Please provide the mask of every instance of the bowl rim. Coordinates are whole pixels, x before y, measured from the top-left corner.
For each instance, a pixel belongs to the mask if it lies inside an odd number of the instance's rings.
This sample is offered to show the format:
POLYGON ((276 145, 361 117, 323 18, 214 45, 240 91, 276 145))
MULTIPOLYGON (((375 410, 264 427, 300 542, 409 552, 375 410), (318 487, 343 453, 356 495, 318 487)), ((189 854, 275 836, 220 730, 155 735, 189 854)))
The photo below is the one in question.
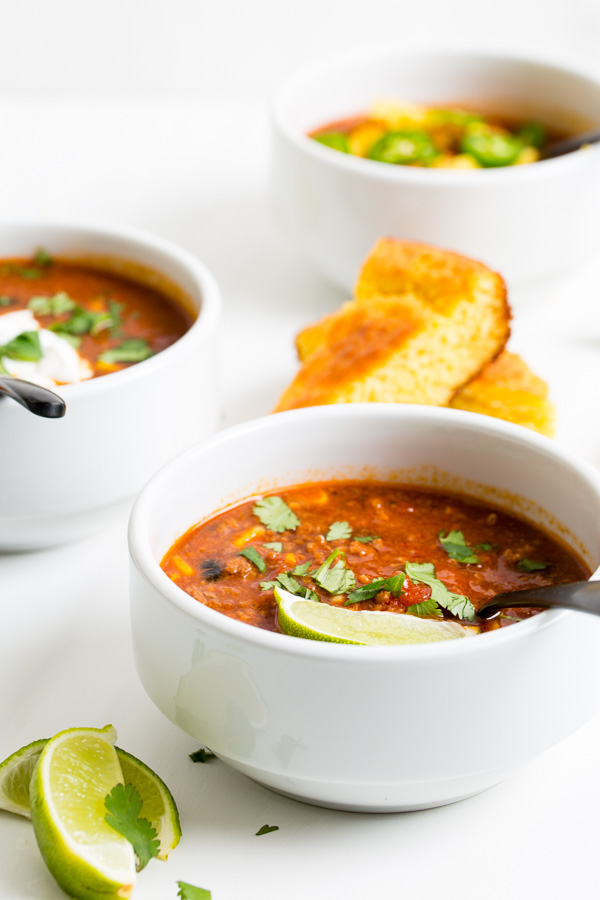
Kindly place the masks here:
MULTIPOLYGON (((148 359, 118 371, 82 381, 58 385, 54 390, 68 402, 103 392, 125 388, 127 384, 149 376, 160 369, 176 364, 178 356, 191 350, 190 344, 203 343, 215 332, 220 313, 221 295, 217 281, 205 264, 191 253, 169 239, 137 227, 112 223, 99 223, 83 219, 37 218, 0 218, 0 233, 11 230, 39 232, 47 230, 50 244, 53 232, 71 232, 85 240, 89 237, 90 253, 94 252, 93 242, 95 237, 110 238, 125 243, 136 244, 144 249, 167 256, 183 267, 195 282, 201 295, 201 306, 187 331, 171 345, 148 359)), ((125 261, 135 261, 125 251, 122 256, 118 253, 110 255, 125 261)), ((160 274, 159 266, 153 269, 160 274)))
MULTIPOLYGON (((446 45, 426 45, 410 47, 387 43, 359 48, 314 60, 291 73, 271 98, 270 115, 273 127, 299 151, 326 165, 379 181, 416 185, 423 188, 479 186, 544 179, 579 166, 583 156, 576 152, 526 165, 470 170, 429 169, 383 163, 334 151, 309 138, 307 134, 292 127, 287 119, 287 104, 292 93, 313 76, 355 63, 373 63, 391 57, 405 56, 445 58, 449 61, 464 59, 484 63, 495 62, 525 64, 541 69, 548 69, 567 77, 581 79, 597 90, 600 99, 600 79, 592 71, 564 62, 556 62, 544 55, 465 48, 451 48, 446 45)), ((600 154, 600 143, 585 149, 585 157, 600 154)))
MULTIPOLYGON (((453 658, 456 654, 488 652, 495 644, 524 639, 576 614, 566 610, 548 610, 508 628, 499 629, 464 640, 450 640, 427 644, 384 647, 304 640, 276 632, 270 632, 229 617, 200 603, 175 584, 163 571, 151 551, 149 530, 156 498, 177 470, 184 471, 196 457, 223 444, 243 442, 251 434, 269 427, 277 420, 284 429, 288 422, 298 421, 303 428, 331 415, 342 420, 346 417, 362 417, 415 418, 435 421, 449 418, 471 430, 510 437, 530 449, 549 455, 586 478, 600 501, 600 474, 588 463, 546 437, 505 421, 474 413, 439 407, 377 403, 311 407, 268 415, 227 428, 178 455, 155 473, 136 498, 130 517, 128 531, 130 562, 167 602, 197 623, 220 633, 222 637, 259 647, 266 651, 299 657, 341 662, 388 662, 392 659, 429 663, 432 659, 453 658)), ((591 579, 600 579, 600 566, 591 574, 591 579)))

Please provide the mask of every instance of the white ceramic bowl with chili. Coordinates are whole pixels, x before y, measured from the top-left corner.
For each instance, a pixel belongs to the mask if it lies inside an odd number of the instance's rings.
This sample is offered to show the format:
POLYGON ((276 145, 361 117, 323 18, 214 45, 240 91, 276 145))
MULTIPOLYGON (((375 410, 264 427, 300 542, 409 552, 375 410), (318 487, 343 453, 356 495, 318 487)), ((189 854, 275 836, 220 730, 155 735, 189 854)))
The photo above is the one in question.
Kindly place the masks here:
POLYGON ((567 611, 546 611, 507 627, 461 640, 410 646, 358 646, 308 640, 258 628, 206 607, 176 585, 160 567, 164 555, 186 531, 215 512, 243 499, 298 484, 359 477, 460 491, 521 516, 560 537, 596 575, 600 560, 600 475, 558 445, 527 430, 495 419, 440 408, 370 404, 321 407, 277 414, 229 429, 174 459, 150 480, 136 501, 130 522, 131 606, 134 655, 141 683, 160 710, 173 722, 231 766, 271 789, 310 803, 349 810, 388 811, 419 809, 450 803, 486 789, 581 726, 600 706, 600 619, 567 611))
POLYGON ((155 470, 173 456, 212 433, 217 426, 219 413, 216 367, 216 336, 221 298, 215 280, 203 264, 191 254, 160 237, 130 228, 74 224, 0 223, 0 258, 31 257, 39 247, 54 258, 111 272, 157 289, 168 300, 186 307, 192 325, 175 343, 145 360, 109 374, 54 388, 67 404, 64 418, 48 419, 38 417, 7 398, 0 399, 0 550, 22 550, 64 543, 88 535, 114 520, 115 513, 131 500, 155 470))
POLYGON ((594 76, 552 62, 511 55, 455 50, 411 50, 386 47, 354 52, 310 64, 289 78, 277 93, 272 108, 273 138, 271 182, 272 203, 277 219, 299 249, 329 280, 348 292, 353 288, 360 267, 378 239, 386 236, 428 243, 469 255, 500 271, 510 284, 530 282, 570 270, 597 250, 596 213, 600 197, 600 149, 598 145, 553 159, 522 165, 466 170, 454 170, 389 164, 358 157, 327 148, 307 136, 333 122, 365 115, 374 102, 388 99, 437 107, 465 106, 481 113, 540 121, 569 135, 600 127, 600 81, 594 76))

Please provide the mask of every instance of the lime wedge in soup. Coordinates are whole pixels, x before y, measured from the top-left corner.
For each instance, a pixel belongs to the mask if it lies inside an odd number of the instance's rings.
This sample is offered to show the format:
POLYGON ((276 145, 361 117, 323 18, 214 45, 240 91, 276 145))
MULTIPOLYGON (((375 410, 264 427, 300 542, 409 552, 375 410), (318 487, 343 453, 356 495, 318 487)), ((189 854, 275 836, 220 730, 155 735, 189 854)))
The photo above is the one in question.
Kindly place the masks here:
POLYGON ((344 609, 295 596, 276 586, 274 592, 278 605, 278 620, 280 628, 288 635, 322 641, 366 645, 381 645, 388 646, 435 642, 466 637, 479 632, 478 628, 465 626, 453 621, 420 618, 399 613, 344 609))

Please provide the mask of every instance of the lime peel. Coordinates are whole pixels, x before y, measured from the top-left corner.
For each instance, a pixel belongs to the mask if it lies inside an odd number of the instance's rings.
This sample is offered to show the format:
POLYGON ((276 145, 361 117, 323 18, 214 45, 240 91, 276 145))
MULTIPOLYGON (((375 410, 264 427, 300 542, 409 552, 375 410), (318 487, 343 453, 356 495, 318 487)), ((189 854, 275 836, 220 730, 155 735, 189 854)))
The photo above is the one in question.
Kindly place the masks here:
POLYGON ((297 597, 276 586, 274 592, 278 605, 278 620, 280 628, 288 635, 321 641, 362 645, 379 645, 390 646, 421 643, 428 643, 471 636, 479 632, 478 628, 446 620, 419 618, 401 613, 346 609, 297 597))

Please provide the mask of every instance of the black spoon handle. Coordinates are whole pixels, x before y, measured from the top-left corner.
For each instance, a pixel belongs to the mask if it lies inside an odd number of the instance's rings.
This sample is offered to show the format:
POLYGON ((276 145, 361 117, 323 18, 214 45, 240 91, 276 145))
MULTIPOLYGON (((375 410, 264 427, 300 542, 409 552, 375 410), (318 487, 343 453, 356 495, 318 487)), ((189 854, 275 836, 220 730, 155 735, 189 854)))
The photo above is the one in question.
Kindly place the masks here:
POLYGON ((0 376, 0 393, 14 400, 36 415, 48 418, 59 418, 65 415, 66 409, 65 401, 55 393, 45 388, 30 382, 8 376, 0 376))
POLYGON ((477 616, 481 618, 489 618, 504 609, 524 607, 555 608, 565 608, 584 612, 595 615, 600 615, 600 581, 581 581, 524 590, 500 593, 478 610, 477 616))
POLYGON ((593 144, 600 142, 600 128, 592 131, 569 138, 550 145, 541 152, 541 159, 543 160, 552 158, 566 154, 577 150, 586 145, 593 144))

